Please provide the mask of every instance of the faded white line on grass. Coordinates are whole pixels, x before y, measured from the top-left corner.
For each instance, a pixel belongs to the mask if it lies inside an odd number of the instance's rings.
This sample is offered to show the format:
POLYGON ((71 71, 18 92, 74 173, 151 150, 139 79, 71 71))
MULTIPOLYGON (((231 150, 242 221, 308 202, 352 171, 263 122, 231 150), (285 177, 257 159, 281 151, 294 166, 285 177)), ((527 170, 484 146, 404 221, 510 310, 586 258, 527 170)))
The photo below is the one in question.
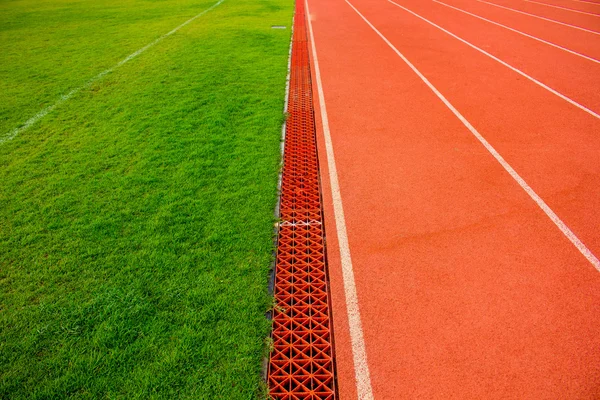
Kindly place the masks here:
POLYGON ((600 119, 600 115, 557 91, 553 89, 522 71, 478 47, 454 34, 405 7, 398 4, 391 0, 387 1, 406 11, 444 32, 474 49, 489 57, 503 65, 550 92, 578 108, 595 117, 600 119))
POLYGON ((373 396, 365 344, 352 261, 346 227, 342 201, 329 125, 320 72, 308 2, 305 1, 308 22, 318 95, 324 135, 332 196, 341 259, 343 279, 352 348, 358 399, 363 400, 373 400, 373 396))
POLYGON ((582 54, 563 47, 547 41, 536 37, 515 29, 472 13, 454 6, 447 4, 437 0, 431 0, 437 3, 456 10, 472 16, 514 32, 532 39, 556 48, 591 61, 600 64, 600 60, 598 60, 588 56, 582 54))
POLYGON ((26 130, 56 108, 61 104, 69 99, 79 92, 126 63, 144 52, 164 39, 173 34, 196 19, 213 9, 226 0, 219 0, 219 1, 207 9, 196 15, 162 36, 131 54, 112 67, 102 72, 88 81, 84 85, 72 90, 66 94, 61 96, 55 103, 43 109, 29 119, 22 125, 14 129, 0 138, 0 145, 13 139, 22 132, 26 130))
POLYGON ((558 6, 544 3, 531 0, 522 0, 527 2, 541 5, 554 8, 565 10, 572 12, 599 17, 600 17, 600 14, 590 13, 574 9, 558 6))
MULTIPOLYGON (((281 130, 280 153, 280 165, 279 169, 277 191, 278 195, 275 210, 275 216, 278 220, 280 218, 281 194, 283 171, 283 167, 285 146, 287 122, 287 117, 285 117, 281 130)), ((292 21, 291 28, 291 33, 288 54, 287 73, 286 78, 285 93, 284 106, 283 110, 284 116, 287 116, 288 110, 289 100, 291 69, 291 61, 293 44, 294 26, 292 21)))
POLYGON ((600 272, 600 261, 585 245, 550 208, 543 200, 496 150, 446 98, 439 91, 400 51, 347 0, 345 0, 354 10, 384 41, 411 69, 434 93, 481 143, 542 210, 567 238, 594 267, 600 272))
POLYGON ((475 0, 477 1, 486 4, 501 8, 518 13, 536 18, 550 22, 576 29, 597 35, 600 35, 600 32, 595 31, 569 24, 558 21, 543 17, 533 14, 522 11, 507 7, 497 4, 482 0, 475 0))

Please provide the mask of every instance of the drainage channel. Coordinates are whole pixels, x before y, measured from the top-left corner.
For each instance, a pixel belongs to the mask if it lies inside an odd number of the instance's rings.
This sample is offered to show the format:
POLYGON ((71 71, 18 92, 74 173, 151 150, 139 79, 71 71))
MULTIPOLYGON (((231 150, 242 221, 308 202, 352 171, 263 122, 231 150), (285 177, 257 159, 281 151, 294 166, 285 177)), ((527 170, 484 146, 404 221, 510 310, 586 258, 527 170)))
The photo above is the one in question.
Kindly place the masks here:
POLYGON ((269 394, 272 399, 323 399, 332 400, 337 398, 332 322, 325 245, 314 114, 305 8, 303 0, 297 0, 294 18, 288 102, 288 118, 286 124, 280 202, 280 217, 275 268, 274 291, 275 305, 272 316, 272 336, 273 346, 270 356, 267 375, 269 394))

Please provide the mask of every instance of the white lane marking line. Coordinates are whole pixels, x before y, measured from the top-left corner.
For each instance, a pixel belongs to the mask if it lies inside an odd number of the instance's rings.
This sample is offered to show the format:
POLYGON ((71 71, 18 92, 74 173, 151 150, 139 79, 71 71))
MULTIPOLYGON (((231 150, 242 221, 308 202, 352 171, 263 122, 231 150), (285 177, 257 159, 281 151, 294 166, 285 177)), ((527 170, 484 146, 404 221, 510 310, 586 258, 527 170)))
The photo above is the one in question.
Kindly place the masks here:
POLYGON ((357 290, 355 281, 342 201, 329 125, 320 72, 308 2, 305 1, 315 74, 325 142, 333 204, 341 259, 345 295, 352 349, 358 399, 363 400, 374 400, 368 364, 358 300, 357 290))
POLYGON ((600 17, 600 14, 590 13, 574 9, 558 6, 544 3, 531 0, 522 0, 531 3, 537 4, 549 7, 560 9, 569 11, 582 14, 589 15, 597 17, 600 17))
POLYGON ((507 7, 497 4, 482 0, 475 0, 477 1, 486 4, 501 8, 525 15, 544 20, 550 22, 576 29, 590 33, 600 35, 600 32, 595 31, 569 24, 558 21, 532 14, 522 11, 507 7))
POLYGON ((600 119, 600 115, 588 108, 578 103, 534 78, 528 75, 522 71, 476 46, 423 17, 391 0, 387 1, 406 11, 444 32, 467 45, 474 49, 491 58, 510 69, 557 96, 589 114, 599 119, 600 119))
MULTIPOLYGON (((278 194, 275 209, 275 217, 280 218, 281 197, 281 193, 283 173, 283 165, 285 145, 286 136, 287 118, 285 118, 281 130, 280 155, 280 163, 278 177, 277 192, 278 194)), ((283 115, 286 115, 288 110, 291 72, 291 61, 293 42, 294 27, 292 22, 291 27, 291 33, 288 54, 287 73, 286 77, 285 94, 283 113, 283 115)))
POLYGON ((442 2, 437 0, 431 0, 437 3, 456 10, 480 19, 490 23, 504 28, 519 34, 540 42, 564 51, 572 54, 586 59, 593 62, 600 64, 600 60, 598 60, 588 56, 582 54, 563 47, 547 41, 528 34, 507 26, 491 20, 485 18, 467 11, 442 2))
POLYGON ((573 1, 583 3, 592 4, 600 6, 600 3, 593 2, 593 1, 577 0, 570 0, 573 1))
POLYGON ((125 58, 112 67, 100 73, 96 76, 88 81, 84 85, 72 90, 66 94, 61 96, 55 103, 43 109, 29 119, 22 125, 14 129, 0 138, 0 145, 15 138, 17 135, 26 130, 53 110, 58 106, 72 97, 79 92, 126 63, 144 52, 161 41, 179 30, 193 21, 221 4, 224 0, 219 0, 219 1, 207 9, 196 15, 167 33, 158 38, 125 58))
POLYGON ((436 88, 386 37, 380 32, 347 0, 345 0, 359 15, 384 41, 419 77, 465 126, 483 145, 501 165, 535 202, 550 219, 575 246, 588 261, 600 272, 600 261, 559 218, 541 198, 494 148, 468 121, 436 88))

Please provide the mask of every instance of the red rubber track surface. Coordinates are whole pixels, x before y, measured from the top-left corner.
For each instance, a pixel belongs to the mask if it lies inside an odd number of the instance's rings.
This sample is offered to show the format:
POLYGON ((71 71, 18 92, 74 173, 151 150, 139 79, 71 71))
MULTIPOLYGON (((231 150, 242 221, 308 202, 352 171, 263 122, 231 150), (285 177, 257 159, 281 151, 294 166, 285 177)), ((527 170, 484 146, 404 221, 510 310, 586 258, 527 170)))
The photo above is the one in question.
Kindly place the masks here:
MULTIPOLYGON (((378 399, 600 399, 600 275, 481 144, 426 85, 344 0, 308 0, 337 170, 373 394, 378 399)), ((489 142, 596 256, 600 256, 600 121, 479 52, 385 0, 348 0, 407 58, 489 142)), ((427 0, 394 0, 598 113, 600 109, 600 66, 517 34, 427 0)), ((343 278, 326 159, 318 106, 317 125, 321 166, 336 347, 339 396, 345 400, 358 397, 343 278)), ((469 0, 440 0, 455 6, 595 58, 600 58, 600 37, 469 0)), ((488 0, 600 31, 599 19, 516 0, 488 0)))
MULTIPOLYGON (((576 13, 562 9, 552 8, 538 3, 553 4, 548 0, 541 1, 535 0, 537 3, 529 2, 522 0, 491 0, 490 2, 503 5, 518 10, 570 24, 576 25, 593 30, 598 31, 600 18, 595 16, 576 13)), ((554 3, 553 5, 573 9, 581 8, 580 6, 554 3)), ((585 12, 600 14, 597 10, 585 10, 585 12)), ((578 4, 574 2, 573 4, 578 4)))
MULTIPOLYGON (((566 26, 553 23, 510 11, 473 0, 453 0, 449 1, 441 0, 446 3, 512 28, 600 60, 600 36, 566 26)), ((534 49, 526 47, 531 45, 543 52, 550 53, 555 57, 562 57, 557 50, 552 50, 525 38, 508 40, 520 47, 511 52, 513 59, 520 56, 522 61, 531 60, 535 61, 535 57, 522 57, 528 53, 533 55, 534 49)), ((478 38, 481 40, 487 37, 496 42, 498 38, 515 37, 519 36, 485 22, 478 23, 491 29, 483 36, 478 38)), ((466 16, 459 16, 460 13, 448 9, 444 15, 457 21, 472 21, 467 24, 478 24, 474 18, 466 16)), ((521 0, 510 2, 499 2, 491 0, 488 2, 502 5, 514 9, 519 9, 520 3, 528 4, 521 0)), ((595 25, 585 26, 579 21, 572 21, 573 25, 600 32, 600 18, 595 25)), ((567 66, 553 61, 554 66, 566 70, 567 66)), ((584 66, 573 57, 569 56, 573 62, 584 66)), ((591 79, 593 75, 583 76, 583 79, 591 79)), ((591 90, 583 86, 578 86, 582 89, 591 90)), ((535 15, 544 16, 539 13, 530 13, 535 15)), ((560 19, 554 19, 562 22, 569 23, 560 19)), ((445 7, 436 7, 439 11, 445 7)), ((463 32, 454 32, 458 34, 463 32)))
POLYGON ((289 117, 286 122, 286 129, 280 203, 280 216, 274 290, 275 305, 273 317, 273 349, 270 356, 268 375, 269 392, 272 399, 319 399, 332 400, 336 398, 334 357, 327 270, 325 251, 314 116, 304 3, 298 2, 296 6, 292 46, 288 108, 289 117))

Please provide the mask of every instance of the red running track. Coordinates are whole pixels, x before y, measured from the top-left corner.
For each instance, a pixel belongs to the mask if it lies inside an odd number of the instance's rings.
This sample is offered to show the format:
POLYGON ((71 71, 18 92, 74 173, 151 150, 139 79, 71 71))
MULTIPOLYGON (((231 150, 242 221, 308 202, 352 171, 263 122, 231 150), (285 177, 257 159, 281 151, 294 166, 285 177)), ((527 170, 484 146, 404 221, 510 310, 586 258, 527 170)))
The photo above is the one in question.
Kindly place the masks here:
MULTIPOLYGON (((600 395, 600 273, 597 263, 600 251, 600 119, 387 0, 308 0, 314 64, 314 94, 321 93, 324 104, 316 104, 316 110, 330 270, 340 398, 422 399, 599 399, 600 395), (526 182, 591 254, 586 257, 445 103, 390 46, 398 50, 526 182)), ((442 27, 600 115, 600 65, 427 0, 394 0, 397 4, 442 27)), ((562 37, 560 45, 599 59, 600 37, 532 18, 528 26, 525 17, 468 0, 439 0, 551 42, 562 37)), ((539 0, 571 8, 588 9, 575 2, 539 0)), ((518 0, 505 0, 501 3, 526 9, 518 0)))

